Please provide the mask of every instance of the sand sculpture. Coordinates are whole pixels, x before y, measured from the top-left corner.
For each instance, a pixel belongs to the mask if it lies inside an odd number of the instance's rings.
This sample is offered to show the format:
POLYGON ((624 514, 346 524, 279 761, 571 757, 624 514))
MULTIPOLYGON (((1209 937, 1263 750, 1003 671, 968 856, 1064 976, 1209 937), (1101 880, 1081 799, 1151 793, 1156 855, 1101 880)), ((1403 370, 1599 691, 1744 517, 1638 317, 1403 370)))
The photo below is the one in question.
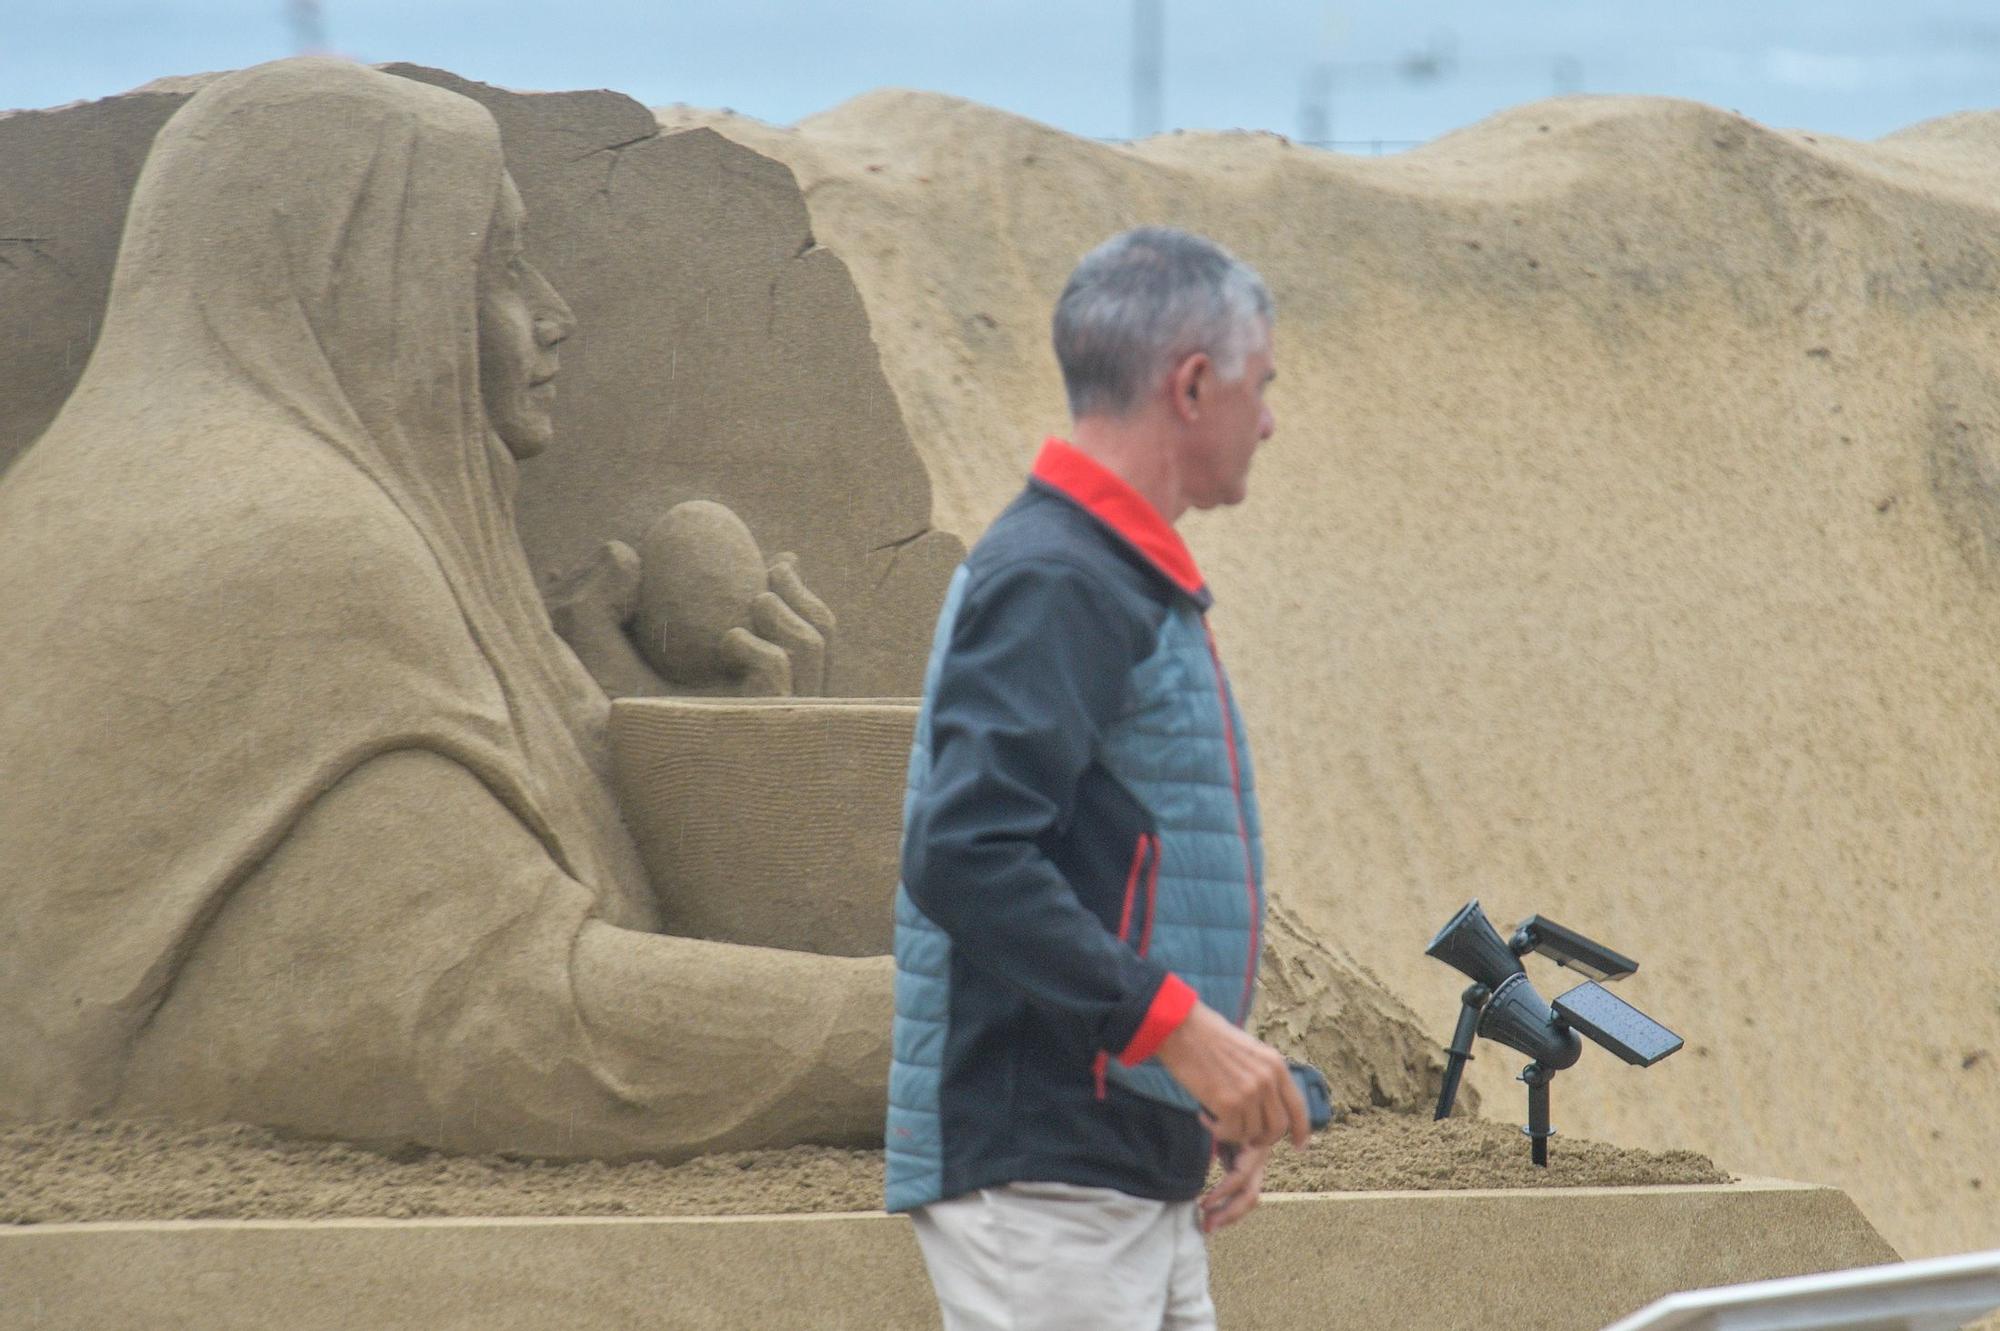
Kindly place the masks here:
MULTIPOLYGON (((517 518, 531 564, 544 588, 579 575, 597 592, 619 591, 620 542, 639 553, 667 510, 685 501, 710 501, 734 512, 777 568, 768 588, 807 624, 780 614, 773 633, 811 656, 814 636, 839 623, 819 660, 825 683, 794 681, 796 691, 849 697, 915 694, 938 600, 964 546, 932 525, 930 483, 883 376, 866 314, 842 259, 815 242, 797 184, 783 165, 705 130, 666 136, 643 106, 617 93, 519 94, 405 64, 390 71, 447 88, 485 104, 500 125, 509 166, 530 212, 532 248, 553 282, 584 316, 557 419, 558 434, 587 465, 526 466, 517 518)), ((658 692, 778 692, 778 661, 765 654, 761 663, 697 681, 667 676, 658 692)), ((602 623, 605 598, 557 606, 602 623)), ((680 570, 643 570, 645 584, 679 585, 680 570)))
MULTIPOLYGON (((814 244, 799 189, 784 166, 706 131, 661 135, 646 108, 616 93, 517 94, 414 66, 392 66, 399 76, 438 84, 484 104, 500 123, 507 162, 528 209, 528 252, 578 314, 578 330, 567 346, 552 449, 523 463, 516 516, 532 570, 585 661, 613 693, 769 691, 769 678, 665 681, 636 654, 628 563, 665 512, 686 500, 724 504, 742 519, 772 563, 790 552, 793 579, 840 625, 822 660, 826 693, 885 697, 916 693, 935 606, 963 545, 931 524, 929 484, 884 378, 862 305, 840 258, 814 244)), ((125 206, 153 133, 208 77, 163 80, 138 93, 58 110, 0 116, 0 459, 2 470, 52 421, 86 364, 102 315, 125 206)))
MULTIPOLYGON (((0 1119, 163 1113, 194 1122, 245 1120, 307 1135, 556 1156, 678 1155, 762 1144, 878 1140, 889 998, 887 961, 659 935, 663 923, 770 941, 754 913, 691 920, 668 873, 648 878, 614 799, 603 693, 554 636, 513 522, 515 474, 596 465, 565 441, 566 422, 591 421, 571 376, 613 359, 532 269, 494 286, 522 254, 522 215, 493 124, 513 125, 531 179, 568 106, 596 139, 609 93, 519 97, 422 70, 393 75, 303 60, 75 109, 0 117, 0 179, 32 178, 70 126, 112 142, 75 218, 55 195, 33 201, 57 267, 5 269, 7 353, 32 370, 0 421, 16 442, 69 356, 90 365, 47 432, 0 476, 0 734, 11 790, 0 825, 0 1119), (101 218, 157 130, 112 277, 101 218), (65 321, 100 260, 110 295, 86 330, 65 321), (563 371, 554 415, 541 386, 554 352, 563 371)), ((849 569, 874 590, 858 596, 758 544, 753 503, 647 501, 632 508, 633 541, 552 522, 584 555, 583 594, 555 596, 555 610, 640 663, 627 692, 779 693, 901 677, 897 622, 935 615, 932 564, 959 546, 935 531, 889 541, 849 569), (728 643, 761 643, 738 673, 728 643)), ((1295 921, 1279 922, 1266 960, 1268 1036, 1327 1068, 1344 1105, 1416 1108, 1436 1089, 1438 1060, 1406 1007, 1295 921)), ((692 151, 726 187, 751 153, 704 132, 660 139, 659 191, 691 208, 673 153, 692 151)), ((819 521, 850 536, 925 490, 921 469, 880 488, 896 502, 819 521)), ((661 463, 657 453, 622 460, 584 487, 602 495, 661 463)), ((780 781, 756 817, 844 815, 795 800, 780 781)), ((768 525, 802 552, 830 539, 778 515, 768 525)), ((814 250, 795 261, 823 293, 838 260, 814 250)), ((586 276, 618 261, 579 247, 567 261, 586 276)), ((897 474, 894 447, 856 475, 897 474)), ((808 485, 794 507, 837 509, 808 485)), ((787 942, 828 953, 830 932, 787 942)), ((770 465, 723 457, 714 474, 770 465)))
POLYGON ((0 854, 7 876, 0 984, 0 1112, 17 1119, 103 1112, 254 1121, 311 1134, 565 1155, 659 1153, 798 1141, 866 1142, 879 1134, 889 1014, 888 964, 658 936, 659 908, 608 790, 604 697, 552 635, 511 518, 515 459, 548 433, 546 387, 569 313, 521 255, 520 210, 490 114, 457 94, 336 61, 296 61, 250 70, 209 84, 162 129, 137 186, 90 369, 43 438, 0 479, 0 747, 10 767, 0 854))
MULTIPOLYGON (((1838 1184, 1907 1256, 2000 1244, 2000 970, 2000 823, 2000 375, 1999 116, 1968 113, 1863 144, 1770 130, 1717 109, 1657 99, 1575 98, 1526 106, 1397 158, 1360 160, 1301 149, 1269 135, 1173 135, 1127 148, 1092 143, 948 97, 881 91, 781 130, 721 114, 662 111, 667 127, 706 123, 790 164, 809 193, 816 235, 848 258, 935 487, 940 525, 975 535, 1006 500, 1035 439, 1062 422, 1045 317, 1076 252, 1119 227, 1157 220, 1212 233, 1264 272, 1279 302, 1277 435, 1260 458, 1249 507, 1197 527, 1190 541, 1221 596, 1215 617, 1257 735, 1275 890, 1303 921, 1365 960, 1446 1039, 1459 980, 1421 956, 1431 932, 1473 894, 1622 940, 1644 963, 1645 1006, 1689 1034, 1688 1050, 1654 1069, 1580 1068, 1561 1094, 1565 1129, 1640 1147, 1698 1146, 1725 1168, 1838 1184)), ((1482 1056, 1472 1070, 1489 1114, 1519 1119, 1518 1060, 1482 1056)))
POLYGON ((796 554, 786 552, 768 562, 746 524, 729 507, 697 499, 678 504, 651 524, 635 548, 618 540, 607 542, 594 559, 556 582, 546 595, 553 625, 610 697, 730 695, 762 697, 819 696, 826 691, 827 661, 837 622, 830 608, 802 583, 796 554))

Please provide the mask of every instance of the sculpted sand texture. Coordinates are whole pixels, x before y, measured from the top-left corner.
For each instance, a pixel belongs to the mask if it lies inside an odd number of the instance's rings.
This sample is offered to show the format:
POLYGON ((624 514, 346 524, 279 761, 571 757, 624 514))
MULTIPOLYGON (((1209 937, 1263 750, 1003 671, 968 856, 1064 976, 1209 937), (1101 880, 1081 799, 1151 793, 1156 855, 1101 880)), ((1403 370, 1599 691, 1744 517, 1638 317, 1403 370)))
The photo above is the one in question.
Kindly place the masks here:
POLYGON ((797 185, 784 165, 704 130, 662 135, 644 106, 613 92, 518 94, 407 65, 392 70, 478 99, 494 113, 531 219, 531 255, 579 313, 557 409, 557 447, 524 467, 519 523, 531 562, 543 580, 588 558, 609 538, 635 544, 661 515, 681 500, 714 500, 736 511, 769 555, 796 552, 805 581, 840 617, 825 691, 837 696, 917 693, 935 609, 963 546, 932 528, 929 482, 884 379, 864 310, 841 258, 815 243, 797 185))
MULTIPOLYGON (((1602 938, 1643 962, 1625 993, 1690 1038, 1686 1051, 1642 1074, 1594 1051, 1553 1087, 1557 1128, 1658 1148, 1694 1144, 1728 1168, 1838 1183, 1907 1254, 2000 1243, 2000 967, 2000 827, 2000 339, 2000 118, 1966 115, 1862 145, 1776 132, 1710 108, 1661 100, 1577 98, 1525 107, 1397 158, 1365 162, 1299 149, 1271 136, 1173 136, 1128 149, 1096 144, 953 99, 885 91, 779 131, 729 117, 665 111, 669 126, 701 120, 790 163, 807 193, 816 234, 844 254, 867 301, 888 374, 931 472, 940 523, 973 538, 1014 491, 1039 435, 1064 425, 1046 314, 1077 254, 1123 225, 1162 221, 1211 233, 1261 269, 1279 303, 1277 435, 1260 459, 1247 508, 1192 525, 1258 752, 1275 894, 1376 971, 1445 1039, 1463 979, 1421 954, 1434 929, 1475 894, 1502 925, 1538 910, 1602 938)), ((1486 1047, 1470 1072, 1490 1115, 1520 1114, 1519 1059, 1486 1047)))
POLYGON ((766 587, 765 566, 754 537, 733 511, 711 501, 687 501, 669 510, 648 528, 636 546, 646 575, 640 585, 635 637, 643 655, 669 680, 698 678, 720 671, 719 644, 729 631, 750 626, 752 603, 766 587))
POLYGON ((891 950, 905 773, 917 709, 916 701, 845 701, 633 699, 614 703, 612 742, 618 785, 633 834, 656 881, 674 885, 661 901, 666 928, 691 935, 852 956, 884 955, 891 950))
POLYGON ((0 340, 0 471, 48 427, 73 388, 96 341, 130 193, 155 133, 185 98, 174 94, 136 93, 52 112, 0 113, 0 180, 0 294, 0 324, 7 332, 0 340))
MULTIPOLYGON (((841 260, 813 242, 797 187, 784 166, 705 131, 661 136, 644 107, 614 92, 521 95, 414 66, 393 66, 401 76, 440 84, 484 103, 500 122, 508 165, 528 207, 529 255, 577 311, 579 329, 565 348, 554 445, 522 466, 518 521, 537 581, 545 587, 616 540, 635 546, 658 518, 682 500, 717 500, 743 517, 767 554, 797 553, 805 582, 841 617, 826 690, 843 695, 914 694, 937 603, 962 547, 954 536, 931 531, 929 485, 880 369, 865 314, 841 260)), ((149 91, 61 109, 0 118, 0 471, 47 427, 79 378, 96 339, 128 197, 154 133, 209 76, 149 84, 149 91)))
POLYGON ((85 376, 49 430, 0 480, 0 747, 9 765, 0 854, 6 877, 0 959, 0 1116, 160 1112, 198 1120, 249 1119, 305 1134, 566 1155, 663 1152, 810 1141, 865 1142, 879 1134, 889 1012, 889 965, 659 936, 657 903, 610 792, 604 697, 551 632, 512 522, 513 460, 488 423, 478 355, 487 300, 526 281, 504 258, 515 218, 493 119, 469 99, 338 61, 265 65, 209 84, 162 131, 136 189, 101 334, 85 376))

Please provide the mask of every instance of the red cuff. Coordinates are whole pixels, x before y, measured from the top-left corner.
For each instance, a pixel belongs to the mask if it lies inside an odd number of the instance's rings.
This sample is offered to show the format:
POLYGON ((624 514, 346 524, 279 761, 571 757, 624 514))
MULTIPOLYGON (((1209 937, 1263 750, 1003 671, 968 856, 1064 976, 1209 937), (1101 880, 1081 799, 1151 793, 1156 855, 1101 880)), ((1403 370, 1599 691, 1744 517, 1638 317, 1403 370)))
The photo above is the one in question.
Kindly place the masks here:
POLYGON ((1137 1032, 1126 1048, 1117 1055, 1121 1064, 1128 1067, 1135 1066, 1153 1055, 1164 1040, 1185 1021, 1198 1001, 1196 990, 1176 975, 1169 973, 1157 992, 1137 1032))

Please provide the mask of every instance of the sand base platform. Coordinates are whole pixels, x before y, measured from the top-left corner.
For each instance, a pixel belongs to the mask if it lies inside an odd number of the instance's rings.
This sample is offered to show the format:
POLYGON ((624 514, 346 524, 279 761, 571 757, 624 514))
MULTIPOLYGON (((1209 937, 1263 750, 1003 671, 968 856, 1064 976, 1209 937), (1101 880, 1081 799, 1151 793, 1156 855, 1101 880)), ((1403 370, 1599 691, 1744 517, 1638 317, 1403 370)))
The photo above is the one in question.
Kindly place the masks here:
MULTIPOLYGON (((938 1320, 909 1223, 880 1213, 732 1217, 130 1222, 0 1226, 0 1328, 282 1328, 287 1331, 354 1328, 691 1328, 931 1328, 938 1320)), ((1595 1331, 1672 1290, 1893 1261, 1895 1254, 1841 1191, 1767 1179, 1725 1185, 1270 1195, 1260 1210, 1213 1242, 1213 1284, 1223 1324, 1235 1331, 1324 1326, 1435 1331, 1513 1326, 1552 1331, 1595 1331)))

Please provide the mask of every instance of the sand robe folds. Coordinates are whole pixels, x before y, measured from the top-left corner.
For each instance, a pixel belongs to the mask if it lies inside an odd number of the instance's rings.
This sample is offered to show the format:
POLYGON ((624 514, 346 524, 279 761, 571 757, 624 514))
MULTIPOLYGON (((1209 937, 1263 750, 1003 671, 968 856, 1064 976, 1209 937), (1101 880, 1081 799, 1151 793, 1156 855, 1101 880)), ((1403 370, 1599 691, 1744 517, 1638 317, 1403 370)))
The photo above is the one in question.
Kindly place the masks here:
POLYGON ((497 129, 483 108, 452 93, 339 62, 307 59, 249 69, 204 88, 161 132, 136 189, 97 350, 64 412, 0 484, 0 1114, 12 1118, 165 1112, 361 1139, 559 1154, 667 1153, 799 1141, 866 1141, 879 1129, 889 1016, 889 965, 659 937, 655 901, 605 782, 604 697, 550 630, 511 521, 514 462, 489 428, 479 396, 477 275, 504 175, 497 129))

